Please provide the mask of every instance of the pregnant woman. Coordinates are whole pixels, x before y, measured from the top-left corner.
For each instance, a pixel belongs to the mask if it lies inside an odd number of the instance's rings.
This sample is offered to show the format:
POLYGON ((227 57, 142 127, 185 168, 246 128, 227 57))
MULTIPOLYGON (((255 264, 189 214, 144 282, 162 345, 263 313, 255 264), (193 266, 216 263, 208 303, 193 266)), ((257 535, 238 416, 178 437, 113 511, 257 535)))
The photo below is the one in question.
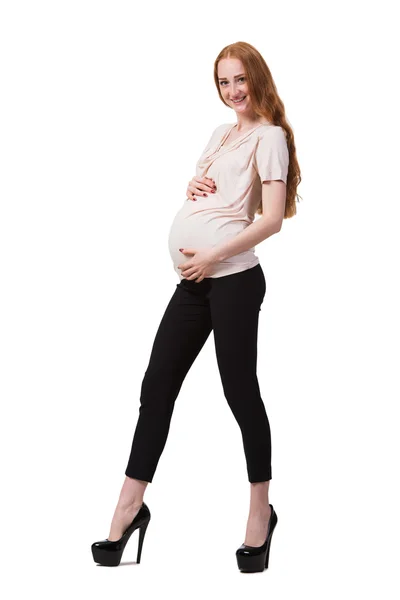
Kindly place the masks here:
POLYGON ((196 174, 189 184, 185 201, 172 222, 168 243, 173 265, 179 279, 157 330, 147 368, 142 381, 139 414, 123 484, 107 539, 91 544, 95 563, 111 566, 119 565, 127 540, 139 528, 137 560, 139 564, 145 532, 150 520, 150 510, 143 500, 146 487, 152 481, 167 439, 175 402, 186 375, 213 330, 216 356, 225 396, 241 431, 250 487, 250 506, 244 542, 236 551, 237 568, 244 572, 262 571, 267 568, 272 534, 277 523, 277 515, 269 499, 269 483, 272 477, 271 460, 271 432, 256 373, 258 320, 266 289, 264 274, 258 258, 254 253, 256 245, 281 230, 282 220, 296 215, 296 190, 301 179, 293 136, 269 69, 260 53, 248 43, 238 42, 225 47, 214 63, 214 80, 221 101, 235 112, 237 122, 222 124, 214 130, 196 165, 196 174))

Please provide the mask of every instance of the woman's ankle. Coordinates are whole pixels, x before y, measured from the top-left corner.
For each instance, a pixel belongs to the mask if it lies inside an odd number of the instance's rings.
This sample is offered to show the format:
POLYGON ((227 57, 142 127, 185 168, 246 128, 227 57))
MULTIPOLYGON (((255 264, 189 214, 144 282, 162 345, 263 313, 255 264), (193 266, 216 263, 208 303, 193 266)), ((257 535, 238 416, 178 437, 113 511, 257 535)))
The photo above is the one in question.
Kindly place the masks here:
POLYGON ((123 509, 136 508, 140 508, 143 502, 144 495, 148 482, 131 478, 127 476, 126 477, 121 490, 118 503, 118 507, 123 509))

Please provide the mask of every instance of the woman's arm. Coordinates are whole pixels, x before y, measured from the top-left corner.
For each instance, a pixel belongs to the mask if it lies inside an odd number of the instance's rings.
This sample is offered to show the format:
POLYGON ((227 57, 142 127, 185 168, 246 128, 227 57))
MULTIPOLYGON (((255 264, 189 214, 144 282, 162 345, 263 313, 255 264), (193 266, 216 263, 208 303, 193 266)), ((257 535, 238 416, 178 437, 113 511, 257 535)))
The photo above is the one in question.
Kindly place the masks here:
POLYGON ((255 221, 233 239, 214 247, 212 250, 216 262, 224 261, 228 258, 250 249, 272 235, 280 231, 284 215, 286 199, 286 184, 280 180, 273 180, 262 183, 262 196, 263 214, 255 221))

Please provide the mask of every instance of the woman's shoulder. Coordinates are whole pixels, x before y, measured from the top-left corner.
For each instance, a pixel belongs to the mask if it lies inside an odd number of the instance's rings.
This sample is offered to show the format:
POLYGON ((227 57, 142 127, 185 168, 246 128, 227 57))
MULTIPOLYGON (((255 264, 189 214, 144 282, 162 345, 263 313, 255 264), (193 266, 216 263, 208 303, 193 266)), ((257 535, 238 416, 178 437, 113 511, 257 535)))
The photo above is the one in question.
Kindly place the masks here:
POLYGON ((219 125, 214 129, 214 133, 219 132, 221 132, 233 126, 235 124, 233 123, 224 123, 219 125))
POLYGON ((221 138, 224 134, 233 124, 229 123, 224 123, 215 127, 212 132, 211 136, 211 140, 214 141, 221 138))
POLYGON ((273 124, 274 123, 266 121, 262 123, 262 126, 264 127, 260 128, 264 131, 271 131, 280 129, 283 130, 283 129, 281 126, 273 124))
POLYGON ((286 139, 286 135, 285 130, 281 126, 270 123, 264 123, 259 129, 258 134, 259 132, 259 138, 267 138, 271 139, 282 138, 286 139))

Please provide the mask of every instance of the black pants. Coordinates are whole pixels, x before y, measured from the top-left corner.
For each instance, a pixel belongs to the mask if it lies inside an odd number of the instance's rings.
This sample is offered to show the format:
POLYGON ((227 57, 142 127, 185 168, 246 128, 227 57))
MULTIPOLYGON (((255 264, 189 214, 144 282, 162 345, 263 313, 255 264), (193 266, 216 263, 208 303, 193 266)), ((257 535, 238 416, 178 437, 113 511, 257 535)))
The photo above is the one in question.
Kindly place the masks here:
POLYGON ((142 382, 139 415, 125 476, 151 482, 167 439, 175 402, 185 377, 213 329, 217 360, 225 397, 241 430, 247 466, 248 478, 250 482, 266 481, 271 479, 271 438, 269 422, 261 396, 256 372, 258 320, 266 289, 265 280, 261 264, 247 270, 216 278, 206 278, 197 284, 194 280, 183 279, 177 285, 162 318, 154 340, 149 363, 142 382))

